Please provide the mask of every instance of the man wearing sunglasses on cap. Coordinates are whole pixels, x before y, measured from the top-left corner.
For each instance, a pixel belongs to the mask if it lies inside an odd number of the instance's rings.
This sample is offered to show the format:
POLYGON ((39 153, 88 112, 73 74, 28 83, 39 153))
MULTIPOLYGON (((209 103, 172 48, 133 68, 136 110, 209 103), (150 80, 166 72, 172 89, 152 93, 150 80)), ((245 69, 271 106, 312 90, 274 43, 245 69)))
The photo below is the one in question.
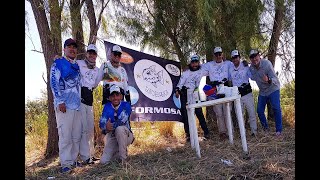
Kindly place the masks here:
POLYGON ((99 77, 103 82, 103 97, 102 104, 108 103, 110 94, 110 89, 111 85, 116 85, 120 87, 121 92, 123 96, 127 102, 131 103, 130 98, 130 96, 128 86, 128 77, 125 69, 121 66, 120 61, 122 54, 122 50, 120 46, 116 45, 115 44, 112 48, 110 56, 110 60, 102 64, 99 70, 99 77))
POLYGON ((280 103, 280 82, 278 78, 270 61, 266 59, 261 59, 259 51, 255 49, 252 49, 249 54, 249 57, 251 62, 250 71, 252 75, 252 80, 256 81, 259 88, 259 93, 257 107, 257 112, 264 131, 267 132, 269 131, 269 128, 265 114, 265 108, 268 100, 270 101, 274 114, 276 127, 276 131, 275 136, 280 137, 282 132, 282 115, 280 103))
MULTIPOLYGON (((229 86, 229 76, 230 78, 229 72, 229 68, 232 64, 233 63, 229 60, 224 60, 223 55, 222 48, 220 47, 215 47, 213 52, 214 54, 214 59, 216 60, 208 62, 202 65, 202 69, 204 73, 204 76, 209 76, 211 86, 219 86, 219 84, 224 84, 228 86, 229 86)), ((217 118, 217 122, 219 134, 220 139, 223 140, 227 139, 228 137, 227 133, 226 122, 224 114, 224 109, 223 104, 213 105, 213 109, 216 114, 217 118)))
POLYGON ((245 61, 246 60, 241 60, 241 58, 240 54, 238 50, 234 50, 231 52, 232 64, 229 69, 230 76, 232 83, 233 86, 237 86, 241 96, 241 106, 243 110, 246 108, 249 116, 249 122, 251 130, 251 136, 256 136, 257 134, 257 125, 255 108, 251 85, 250 86, 249 78, 251 78, 251 74, 249 68, 249 66, 244 65, 243 61, 245 61))

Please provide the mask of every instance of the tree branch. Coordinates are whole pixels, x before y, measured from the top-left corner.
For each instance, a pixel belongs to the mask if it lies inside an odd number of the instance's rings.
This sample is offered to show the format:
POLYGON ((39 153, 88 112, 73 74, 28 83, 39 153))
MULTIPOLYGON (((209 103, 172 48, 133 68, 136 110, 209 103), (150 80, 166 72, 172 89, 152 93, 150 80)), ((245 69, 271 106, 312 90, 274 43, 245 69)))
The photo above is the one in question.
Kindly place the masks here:
POLYGON ((43 80, 47 85, 47 81, 45 80, 44 73, 42 73, 42 78, 43 80))

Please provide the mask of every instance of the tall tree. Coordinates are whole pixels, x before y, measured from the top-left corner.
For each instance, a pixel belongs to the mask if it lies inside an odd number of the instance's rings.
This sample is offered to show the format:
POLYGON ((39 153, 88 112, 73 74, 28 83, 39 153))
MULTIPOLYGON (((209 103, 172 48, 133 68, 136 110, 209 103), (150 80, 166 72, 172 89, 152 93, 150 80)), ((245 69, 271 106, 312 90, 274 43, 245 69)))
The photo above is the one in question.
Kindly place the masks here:
MULTIPOLYGON (((277 52, 281 52, 286 51, 283 49, 290 50, 284 46, 278 46, 281 41, 281 37, 287 43, 293 42, 292 41, 292 39, 286 40, 286 35, 291 33, 290 28, 292 25, 293 18, 291 13, 287 13, 292 9, 292 5, 294 5, 294 1, 288 0, 275 0, 271 1, 267 0, 265 2, 265 7, 266 15, 268 15, 272 17, 273 23, 269 23, 272 25, 270 26, 266 26, 267 31, 269 34, 266 38, 270 37, 269 44, 267 48, 267 58, 272 64, 274 68, 275 65, 276 57, 279 57, 279 59, 285 61, 286 59, 286 55, 285 54, 283 59, 280 54, 277 52)), ((274 116, 270 101, 267 104, 268 115, 268 119, 274 121, 274 116)), ((289 64, 288 69, 290 69, 290 65, 289 64)), ((288 82, 290 82, 290 78, 288 82)), ((283 53, 286 54, 288 53, 283 53)))
POLYGON ((115 7, 116 9, 116 17, 118 22, 116 26, 118 30, 117 33, 121 36, 128 42, 132 44, 139 44, 143 47, 147 46, 152 49, 158 49, 163 57, 171 59, 173 58, 180 61, 183 68, 186 67, 186 61, 191 52, 198 48, 199 43, 194 41, 196 37, 198 26, 196 18, 196 10, 193 1, 189 0, 159 0, 149 1, 145 0, 141 1, 135 1, 135 5, 133 7, 129 0, 118 1, 115 7))
MULTIPOLYGON (((33 11, 37 26, 39 34, 45 61, 46 68, 47 72, 50 72, 51 65, 53 62, 53 57, 58 54, 62 55, 61 54, 62 50, 61 43, 61 30, 60 23, 61 19, 62 5, 64 1, 62 1, 62 4, 59 4, 58 0, 51 0, 45 3, 44 1, 40 0, 28 0, 30 3, 33 11), (47 20, 47 13, 51 14, 47 20)), ((49 157, 58 153, 58 133, 56 127, 57 127, 55 118, 55 114, 53 104, 53 95, 50 86, 50 73, 47 73, 47 81, 48 103, 48 136, 50 139, 47 144, 46 153, 46 157, 49 157)))

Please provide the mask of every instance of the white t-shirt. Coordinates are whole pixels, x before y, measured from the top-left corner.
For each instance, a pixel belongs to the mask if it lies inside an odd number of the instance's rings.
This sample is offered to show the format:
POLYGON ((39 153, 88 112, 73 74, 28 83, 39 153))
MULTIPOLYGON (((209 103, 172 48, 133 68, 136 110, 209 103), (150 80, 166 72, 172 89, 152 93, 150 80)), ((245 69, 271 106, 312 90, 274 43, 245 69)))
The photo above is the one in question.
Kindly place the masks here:
POLYGON ((232 62, 232 64, 229 69, 230 74, 231 76, 232 84, 235 86, 239 87, 244 83, 249 83, 249 78, 251 78, 251 74, 249 68, 249 66, 245 67, 242 62, 241 60, 240 63, 238 67, 236 68, 232 62))
POLYGON ((230 78, 229 71, 229 67, 233 64, 232 62, 228 60, 225 60, 219 63, 216 63, 216 61, 211 61, 206 63, 202 65, 202 69, 204 72, 204 76, 209 76, 210 81, 217 81, 222 82, 222 80, 226 78, 228 81, 230 78))
POLYGON ((99 68, 97 67, 92 68, 94 69, 89 69, 85 61, 86 60, 78 60, 76 61, 79 66, 81 77, 81 85, 82 87, 86 87, 91 90, 96 87, 99 83, 100 81, 98 77, 99 72, 99 68))
POLYGON ((183 72, 177 85, 178 88, 179 86, 179 89, 182 89, 182 86, 186 86, 188 89, 192 89, 193 90, 197 87, 199 87, 200 82, 203 75, 203 73, 201 69, 200 69, 196 71, 192 71, 189 69, 183 72))

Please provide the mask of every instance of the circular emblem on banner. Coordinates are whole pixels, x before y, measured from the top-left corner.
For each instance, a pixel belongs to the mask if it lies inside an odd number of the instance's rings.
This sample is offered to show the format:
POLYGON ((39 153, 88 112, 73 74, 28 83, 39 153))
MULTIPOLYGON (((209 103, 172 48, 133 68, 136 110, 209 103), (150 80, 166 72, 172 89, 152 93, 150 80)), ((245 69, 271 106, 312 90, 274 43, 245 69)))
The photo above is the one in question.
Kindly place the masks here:
POLYGON ((151 99, 155 101, 165 101, 171 96, 173 88, 172 81, 169 74, 168 73, 162 66, 155 62, 150 60, 145 59, 141 59, 135 64, 134 71, 134 77, 137 85, 141 92, 146 96, 151 99))
POLYGON ((139 99, 139 94, 137 90, 132 86, 127 87, 129 88, 130 97, 131 101, 131 105, 132 105, 136 104, 139 99))
POLYGON ((175 76, 179 76, 180 74, 180 69, 175 65, 171 64, 167 64, 165 67, 167 71, 171 74, 175 76))

